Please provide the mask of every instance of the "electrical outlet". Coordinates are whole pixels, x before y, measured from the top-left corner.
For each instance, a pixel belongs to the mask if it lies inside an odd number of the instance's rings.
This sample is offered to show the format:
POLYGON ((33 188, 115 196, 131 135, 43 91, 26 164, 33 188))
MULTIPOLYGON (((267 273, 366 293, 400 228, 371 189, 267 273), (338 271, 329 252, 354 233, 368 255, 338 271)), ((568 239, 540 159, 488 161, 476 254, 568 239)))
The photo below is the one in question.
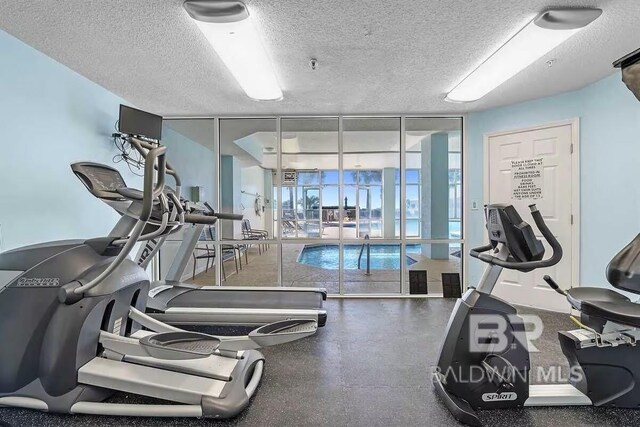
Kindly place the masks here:
POLYGON ((472 204, 471 209, 474 210, 478 210, 478 205, 477 201, 472 201, 472 204))

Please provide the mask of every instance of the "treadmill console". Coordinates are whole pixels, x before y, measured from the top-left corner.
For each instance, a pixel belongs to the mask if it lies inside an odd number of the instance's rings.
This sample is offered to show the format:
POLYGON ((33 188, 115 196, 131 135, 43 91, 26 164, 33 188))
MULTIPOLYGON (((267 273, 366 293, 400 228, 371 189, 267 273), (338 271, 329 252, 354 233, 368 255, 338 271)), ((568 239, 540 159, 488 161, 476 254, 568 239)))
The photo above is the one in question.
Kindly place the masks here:
POLYGON ((97 198, 111 200, 126 200, 117 190, 120 188, 127 188, 126 184, 119 171, 111 167, 97 163, 85 162, 79 162, 71 165, 72 170, 76 176, 80 179, 89 191, 97 198))

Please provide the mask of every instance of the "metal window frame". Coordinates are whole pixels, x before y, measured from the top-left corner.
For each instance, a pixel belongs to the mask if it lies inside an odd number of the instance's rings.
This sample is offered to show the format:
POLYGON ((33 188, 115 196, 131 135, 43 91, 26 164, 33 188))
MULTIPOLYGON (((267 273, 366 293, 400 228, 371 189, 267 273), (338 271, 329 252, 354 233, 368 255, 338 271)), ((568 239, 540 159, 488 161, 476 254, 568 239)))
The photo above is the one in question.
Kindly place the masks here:
MULTIPOLYGON (((283 245, 292 244, 316 244, 339 245, 339 294, 330 294, 331 297, 366 298, 425 298, 439 296, 435 295, 409 295, 407 276, 406 253, 406 244, 460 244, 462 251, 466 243, 466 227, 469 208, 466 203, 468 184, 466 179, 467 163, 466 153, 467 143, 467 117, 463 114, 408 114, 404 115, 370 114, 348 115, 225 115, 203 116, 166 116, 164 120, 214 120, 214 163, 215 167, 213 195, 214 209, 218 209, 221 203, 220 184, 221 147, 220 134, 222 121, 232 119, 272 119, 276 121, 277 144, 277 167, 276 172, 277 204, 276 209, 277 231, 271 239, 262 242, 274 246, 277 253, 278 286, 283 286, 283 245), (343 215, 339 215, 339 239, 283 238, 281 219, 282 213, 282 119, 321 119, 323 118, 338 119, 338 183, 339 205, 344 197, 343 173, 345 153, 343 149, 344 119, 358 118, 375 119, 393 118, 400 120, 400 237, 393 239, 376 238, 371 244, 401 244, 400 294, 346 294, 344 287, 344 245, 362 243, 361 239, 345 239, 343 233, 343 215), (407 238, 406 233, 406 203, 402 203, 406 198, 406 119, 438 119, 448 118, 459 119, 461 123, 461 210, 461 239, 427 239, 407 238)), ((220 254, 220 247, 224 244, 242 243, 242 240, 221 240, 220 232, 216 232, 215 252, 220 254)), ((216 286, 222 285, 221 261, 220 257, 215 257, 216 273, 216 286)), ((467 275, 467 258, 462 255, 460 273, 463 286, 467 275)))

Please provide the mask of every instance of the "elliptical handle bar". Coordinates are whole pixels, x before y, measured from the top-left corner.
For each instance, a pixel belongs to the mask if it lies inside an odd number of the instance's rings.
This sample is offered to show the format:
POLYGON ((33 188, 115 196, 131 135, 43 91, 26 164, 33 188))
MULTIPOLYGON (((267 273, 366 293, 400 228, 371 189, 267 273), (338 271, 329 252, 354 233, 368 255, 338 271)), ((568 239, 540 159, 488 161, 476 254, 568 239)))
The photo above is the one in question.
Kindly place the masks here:
MULTIPOLYGON (((148 142, 138 139, 134 137, 128 137, 127 141, 145 158, 145 164, 147 158, 148 152, 158 147, 159 146, 148 142)), ((178 188, 181 187, 181 180, 177 172, 169 162, 165 160, 166 174, 173 176, 175 183, 178 188)), ((155 168, 158 169, 160 165, 154 165, 155 168)), ((151 163, 154 164, 154 162, 151 163)))
POLYGON ((184 214, 184 221, 188 223, 195 224, 204 224, 211 225, 216 223, 218 219, 227 220, 242 220, 244 216, 235 214, 216 213, 214 214, 184 214))
POLYGON ((143 182, 143 199, 142 208, 139 220, 144 222, 148 221, 151 215, 154 201, 162 194, 164 190, 166 171, 166 146, 159 146, 151 149, 146 153, 145 160, 145 168, 143 182), (157 160, 157 181, 154 186, 154 179, 156 164, 157 160))
POLYGON ((214 216, 221 220, 228 220, 239 221, 244 219, 243 215, 241 214, 225 213, 215 212, 213 208, 209 203, 205 201, 204 205, 208 210, 209 211, 204 214, 210 216, 214 216))
POLYGON ((241 214, 223 213, 217 212, 219 213, 214 213, 213 216, 214 216, 221 220, 229 220, 238 221, 243 220, 243 215, 241 214))
POLYGON ((199 224, 212 225, 216 223, 218 219, 216 216, 197 214, 184 214, 184 222, 192 224, 199 224))
MULTIPOLYGON (((66 303, 71 303, 78 299, 87 291, 98 285, 114 272, 127 257, 142 235, 144 229, 152 211, 154 200, 163 194, 164 189, 166 166, 166 147, 162 146, 158 146, 150 149, 145 153, 145 165, 143 183, 144 192, 141 213, 136 225, 124 243, 124 245, 112 263, 96 277, 87 283, 72 290, 72 293, 76 298, 69 298, 70 296, 64 289, 60 296, 60 300, 66 303), (157 182, 154 183, 156 161, 157 163, 157 182)), ((133 145, 139 141, 135 138, 131 138, 133 145)), ((166 227, 166 223, 163 223, 162 227, 166 227)))
POLYGON ((562 259, 563 253, 562 247, 546 224, 542 215, 535 204, 531 204, 529 207, 535 223, 542 235, 549 244, 553 252, 551 257, 545 260, 535 261, 526 261, 522 262, 503 260, 494 256, 484 253, 495 248, 491 244, 475 248, 470 250, 470 256, 481 260, 490 264, 513 270, 525 271, 529 271, 533 269, 549 267, 555 265, 562 259))

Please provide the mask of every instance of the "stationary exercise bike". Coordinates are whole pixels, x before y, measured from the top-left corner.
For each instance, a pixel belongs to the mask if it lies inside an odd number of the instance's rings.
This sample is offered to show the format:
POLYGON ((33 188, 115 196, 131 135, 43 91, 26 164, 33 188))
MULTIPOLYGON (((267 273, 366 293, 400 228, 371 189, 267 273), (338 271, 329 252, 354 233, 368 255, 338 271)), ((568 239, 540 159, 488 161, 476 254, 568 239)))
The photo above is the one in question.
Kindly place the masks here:
MULTIPOLYGON (((562 248, 534 204, 530 206, 532 218, 554 253, 544 260, 545 249, 529 224, 525 223, 513 206, 496 204, 484 207, 490 244, 470 250, 471 256, 489 264, 478 286, 468 290, 457 303, 450 318, 433 380, 436 392, 456 419, 468 425, 481 426, 476 410, 482 410, 531 406, 564 406, 587 405, 637 408, 640 404, 640 348, 636 344, 640 334, 640 305, 632 302, 625 296, 610 289, 581 287, 563 290, 547 275, 544 280, 558 292, 566 296, 573 308, 581 312, 581 320, 574 319, 581 329, 558 332, 561 348, 570 365, 569 384, 529 385, 530 359, 524 321, 511 304, 491 295, 503 268, 527 272, 557 264, 562 259, 562 248)), ((612 260, 607 269, 607 278, 614 287, 640 295, 640 234, 612 260)))

